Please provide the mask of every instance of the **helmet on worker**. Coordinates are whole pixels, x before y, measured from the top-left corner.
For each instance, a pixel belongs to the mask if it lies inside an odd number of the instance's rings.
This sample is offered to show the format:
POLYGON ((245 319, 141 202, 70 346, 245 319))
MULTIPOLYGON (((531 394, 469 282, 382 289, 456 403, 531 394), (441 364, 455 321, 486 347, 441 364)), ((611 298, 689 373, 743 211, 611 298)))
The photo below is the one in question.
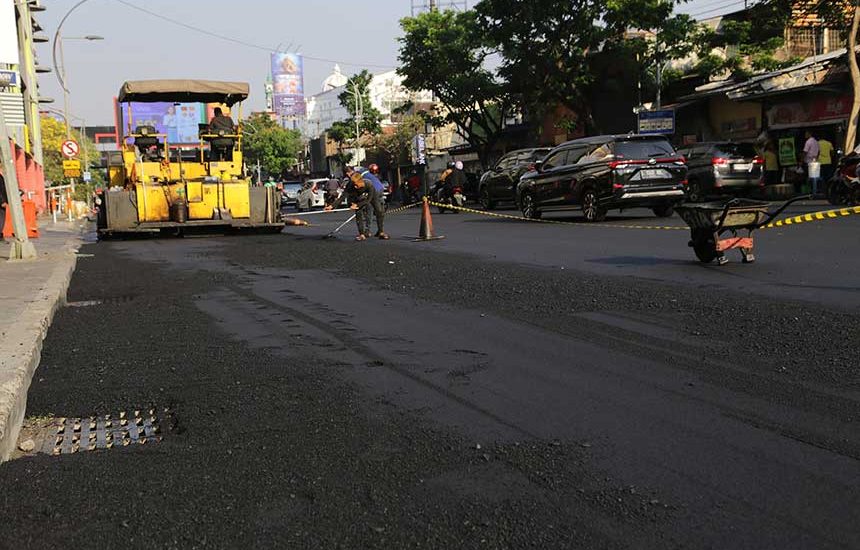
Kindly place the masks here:
POLYGON ((379 168, 377 164, 373 163, 368 166, 368 171, 374 175, 378 175, 379 173, 379 168))

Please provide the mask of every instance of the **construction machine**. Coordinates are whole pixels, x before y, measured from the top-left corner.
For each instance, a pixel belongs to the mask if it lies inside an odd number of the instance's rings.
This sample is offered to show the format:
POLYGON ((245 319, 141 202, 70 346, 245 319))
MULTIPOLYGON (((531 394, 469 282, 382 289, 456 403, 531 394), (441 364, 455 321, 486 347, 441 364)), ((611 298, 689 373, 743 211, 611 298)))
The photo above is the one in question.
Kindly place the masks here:
POLYGON ((118 132, 123 132, 121 143, 121 163, 108 166, 110 187, 102 192, 97 225, 100 235, 148 232, 181 234, 194 229, 252 229, 279 232, 284 226, 279 214, 280 198, 275 187, 254 186, 246 175, 242 155, 242 124, 233 126, 232 119, 224 118, 211 126, 203 121, 205 110, 217 105, 216 111, 231 109, 237 104, 241 121, 241 102, 249 96, 248 83, 201 80, 150 80, 124 82, 118 94, 118 132), (136 122, 132 104, 158 103, 165 107, 164 124, 171 124, 169 131, 152 117, 140 116, 136 122), (197 126, 196 135, 177 137, 172 117, 183 116, 197 126))

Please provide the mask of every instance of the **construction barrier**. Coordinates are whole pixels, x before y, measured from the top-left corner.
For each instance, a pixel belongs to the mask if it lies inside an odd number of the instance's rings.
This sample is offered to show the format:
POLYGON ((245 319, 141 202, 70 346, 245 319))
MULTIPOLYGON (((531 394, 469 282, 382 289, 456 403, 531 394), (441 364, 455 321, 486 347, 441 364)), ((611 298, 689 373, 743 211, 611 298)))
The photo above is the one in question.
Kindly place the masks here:
MULTIPOLYGON (((36 215, 37 213, 36 203, 31 200, 22 200, 22 205, 28 236, 30 238, 39 238, 39 233, 36 215)), ((13 225, 11 217, 11 208, 7 207, 5 210, 5 219, 2 234, 4 238, 11 238, 14 234, 13 225)))

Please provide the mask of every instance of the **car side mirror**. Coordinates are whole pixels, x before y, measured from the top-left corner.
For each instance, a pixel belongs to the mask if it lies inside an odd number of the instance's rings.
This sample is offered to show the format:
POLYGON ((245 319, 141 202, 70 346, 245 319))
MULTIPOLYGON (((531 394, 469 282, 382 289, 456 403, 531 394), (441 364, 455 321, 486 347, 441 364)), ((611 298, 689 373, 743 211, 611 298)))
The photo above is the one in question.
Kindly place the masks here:
POLYGON ((542 160, 538 160, 534 162, 533 167, 534 165, 534 170, 538 172, 541 172, 543 167, 543 162, 542 160))

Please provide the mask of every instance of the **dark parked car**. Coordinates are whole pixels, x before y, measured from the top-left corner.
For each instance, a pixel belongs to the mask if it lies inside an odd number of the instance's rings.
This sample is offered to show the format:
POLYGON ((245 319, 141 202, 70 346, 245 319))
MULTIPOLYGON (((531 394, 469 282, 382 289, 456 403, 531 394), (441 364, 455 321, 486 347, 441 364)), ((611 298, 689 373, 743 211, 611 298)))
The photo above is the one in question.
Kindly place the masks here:
POLYGON ((524 174, 517 188, 517 199, 524 216, 538 219, 544 212, 577 209, 581 208, 587 221, 601 221, 608 210, 641 207, 651 208, 657 216, 666 217, 673 215, 674 206, 684 201, 685 193, 687 168, 668 140, 660 136, 634 135, 608 135, 584 138, 567 142, 553 149, 543 160, 538 162, 535 170, 524 174))
POLYGON ((687 159, 688 177, 687 199, 692 202, 700 202, 712 196, 727 195, 748 196, 763 185, 763 158, 758 155, 753 144, 732 142, 703 142, 685 146, 677 151, 687 159))
POLYGON ((484 209, 491 210, 501 203, 514 203, 516 198, 516 187, 522 175, 533 168, 534 163, 545 156, 552 149, 548 148, 529 148, 510 152, 501 158, 494 167, 482 175, 478 189, 479 200, 484 209))

